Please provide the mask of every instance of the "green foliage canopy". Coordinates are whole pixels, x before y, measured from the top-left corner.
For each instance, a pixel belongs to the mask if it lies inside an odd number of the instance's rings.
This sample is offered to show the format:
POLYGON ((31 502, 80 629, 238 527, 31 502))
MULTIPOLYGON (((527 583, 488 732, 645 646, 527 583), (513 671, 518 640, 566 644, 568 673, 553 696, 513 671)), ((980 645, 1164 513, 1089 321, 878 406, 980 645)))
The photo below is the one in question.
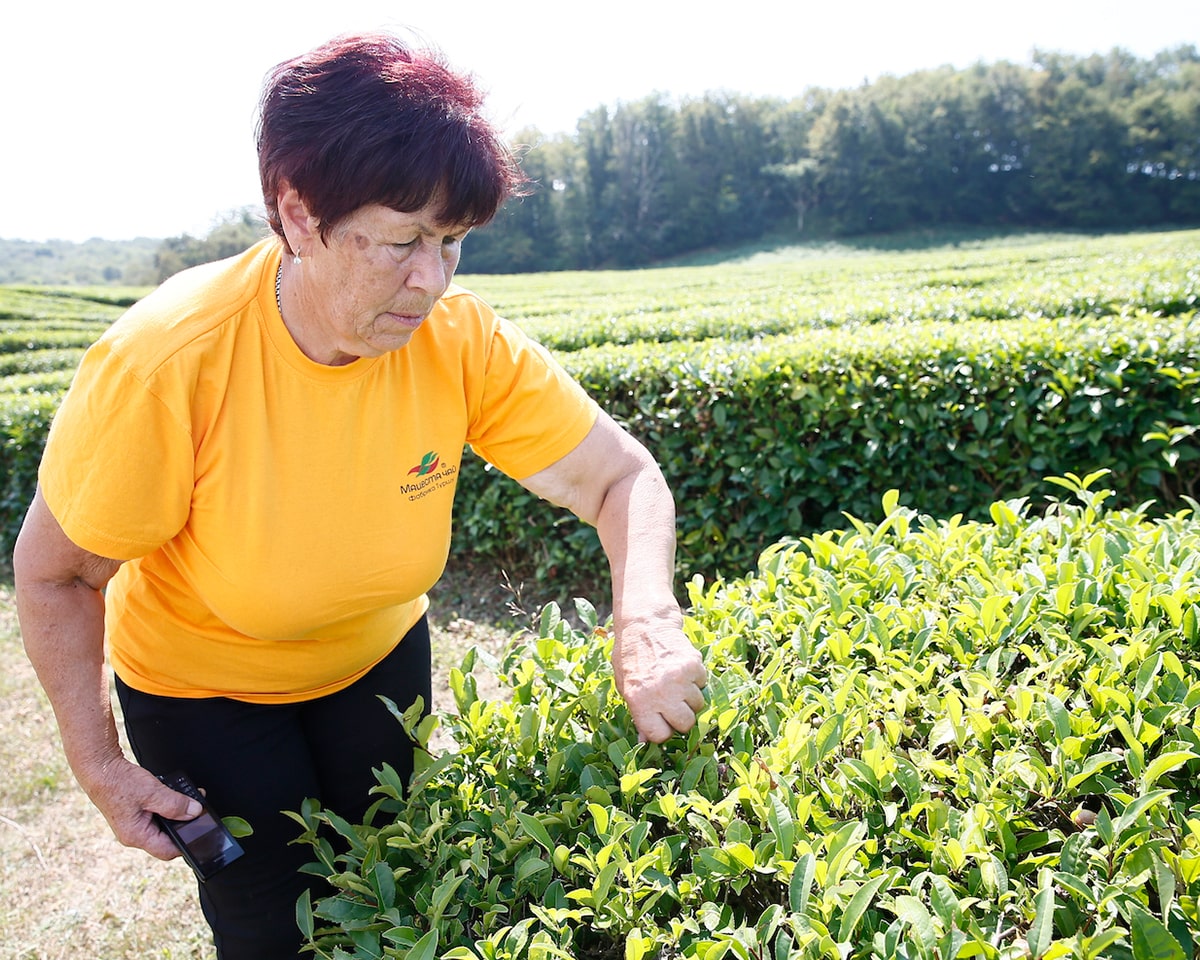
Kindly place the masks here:
POLYGON ((535 130, 522 132, 526 169, 541 187, 530 199, 509 205, 496 223, 473 236, 464 261, 472 271, 495 272, 641 266, 694 251, 806 230, 825 236, 874 234, 953 224, 1001 228, 1106 228, 1200 222, 1200 53, 1191 45, 1142 60, 1120 50, 1084 58, 1038 51, 1028 66, 1003 62, 888 76, 849 90, 810 90, 789 101, 718 93, 674 103, 659 95, 591 111, 580 120, 574 137, 545 139, 535 130))
MULTIPOLYGON (((378 817, 372 826, 354 826, 311 804, 295 814, 329 893, 298 905, 299 922, 323 957, 438 957, 448 960, 669 957, 691 960, 932 960, 951 957, 1163 960, 1194 955, 1200 892, 1200 580, 1200 525, 1189 511, 1158 521, 1108 508, 1102 473, 1056 480, 1069 494, 1037 515, 1022 501, 995 502, 986 521, 933 520, 884 495, 882 519, 777 544, 764 554, 755 575, 725 583, 692 582, 689 632, 711 670, 707 707, 692 732, 661 745, 640 744, 607 665, 612 637, 586 601, 577 602, 580 630, 546 607, 536 634, 517 637, 496 670, 507 688, 507 700, 480 700, 472 674, 475 652, 451 676, 458 713, 443 716, 458 750, 424 760, 408 790, 388 767, 378 771, 378 817)), ((402 721, 424 743, 438 717, 418 722, 416 711, 402 721)))

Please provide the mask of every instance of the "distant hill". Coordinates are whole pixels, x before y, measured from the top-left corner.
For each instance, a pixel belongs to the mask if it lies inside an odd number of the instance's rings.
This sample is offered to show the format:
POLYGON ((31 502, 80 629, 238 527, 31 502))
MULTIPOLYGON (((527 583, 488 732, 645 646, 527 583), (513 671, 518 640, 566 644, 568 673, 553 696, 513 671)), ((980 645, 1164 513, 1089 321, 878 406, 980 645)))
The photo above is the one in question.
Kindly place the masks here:
POLYGON ((158 282, 154 256, 162 243, 161 239, 141 238, 125 241, 116 241, 94 238, 81 243, 63 240, 33 241, 0 239, 0 283, 64 285, 102 285, 141 286, 152 285, 158 282))

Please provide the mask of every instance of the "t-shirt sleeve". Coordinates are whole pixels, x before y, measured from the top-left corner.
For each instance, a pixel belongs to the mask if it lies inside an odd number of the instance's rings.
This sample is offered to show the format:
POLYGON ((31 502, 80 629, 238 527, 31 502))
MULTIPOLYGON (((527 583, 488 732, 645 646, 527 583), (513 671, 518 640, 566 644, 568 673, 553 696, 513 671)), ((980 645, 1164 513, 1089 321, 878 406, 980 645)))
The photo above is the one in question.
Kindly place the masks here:
POLYGON ((176 391, 169 382, 150 384, 136 376, 103 338, 89 349, 52 424, 38 474, 44 499, 68 537, 81 548, 110 559, 127 560, 146 555, 173 537, 187 520, 194 480, 194 456, 189 423, 172 410, 170 394, 176 391))
POLYGON ((597 419, 599 407, 544 347, 533 341, 512 324, 499 319, 493 334, 487 361, 484 390, 467 439, 475 452, 511 477, 521 480, 555 463, 581 443, 597 419))

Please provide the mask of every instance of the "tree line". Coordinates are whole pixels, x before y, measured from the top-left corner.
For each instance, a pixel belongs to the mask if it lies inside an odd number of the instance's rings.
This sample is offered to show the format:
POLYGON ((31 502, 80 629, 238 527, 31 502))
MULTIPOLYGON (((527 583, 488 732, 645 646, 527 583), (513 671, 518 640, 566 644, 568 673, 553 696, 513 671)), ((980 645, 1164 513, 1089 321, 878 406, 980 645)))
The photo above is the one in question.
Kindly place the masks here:
MULTIPOLYGON (((752 97, 720 91, 677 102, 659 93, 631 103, 597 107, 580 118, 574 134, 547 136, 532 128, 515 137, 532 188, 467 240, 463 268, 475 273, 630 267, 761 240, 879 234, 931 227, 1110 229, 1200 223, 1200 51, 1188 44, 1144 59, 1119 49, 1085 57, 1037 51, 1026 66, 1003 62, 887 76, 851 89, 810 88, 794 99, 752 97)), ((90 264, 73 271, 74 282, 154 282, 193 264, 231 255, 266 233, 258 209, 230 211, 205 237, 177 236, 159 242, 152 261, 142 250, 133 262, 109 266, 100 277, 90 264)), ((48 280, 47 271, 65 271, 69 254, 45 244, 13 247, 8 281, 48 280)))
POLYGON ((494 223, 472 235, 465 265, 473 273, 635 266, 695 251, 780 235, 841 236, 950 225, 994 227, 1113 229, 1200 222, 1200 52, 1191 44, 1144 59, 1121 50, 1085 57, 1036 51, 1028 66, 1007 62, 923 71, 839 90, 813 88, 790 101, 717 92, 675 103, 663 95, 590 111, 579 120, 575 135, 543 136, 535 129, 520 133, 524 168, 535 184, 528 196, 508 204, 494 223))
POLYGON ((163 241, 155 238, 116 241, 93 238, 83 242, 54 239, 43 241, 0 239, 0 284, 17 284, 87 286, 148 286, 157 282, 158 276, 154 260, 163 241))

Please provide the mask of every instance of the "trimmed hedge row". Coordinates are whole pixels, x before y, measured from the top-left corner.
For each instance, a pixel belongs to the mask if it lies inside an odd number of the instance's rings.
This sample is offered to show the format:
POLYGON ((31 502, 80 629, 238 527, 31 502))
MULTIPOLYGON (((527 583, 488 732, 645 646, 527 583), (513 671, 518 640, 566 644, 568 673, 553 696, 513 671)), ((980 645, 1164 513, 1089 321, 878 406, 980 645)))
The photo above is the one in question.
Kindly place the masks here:
MULTIPOLYGON (((67 370, 73 374, 85 351, 85 347, 59 348, 25 350, 9 353, 0 353, 0 377, 6 378, 16 375, 22 375, 34 373, 49 373, 67 370)), ((5 385, 0 384, 4 392, 10 392, 5 385)))
POLYGON ((568 351, 607 344, 706 338, 747 339, 819 328, 881 323, 1124 314, 1140 312, 1178 314, 1200 307, 1200 271, 1194 257, 1199 231, 1181 231, 1136 235, 1092 237, 1010 239, 1002 245, 964 246, 906 252, 845 251, 840 255, 761 256, 713 267, 677 267, 638 271, 466 277, 462 281, 552 350, 568 351))
MULTIPOLYGON (((935 516, 978 515, 979 504, 1045 492, 1043 477, 1110 466, 1118 495, 1130 502, 1153 499, 1164 509, 1197 492, 1194 468, 1200 455, 1191 431, 1200 428, 1200 336, 1193 311, 1170 319, 1144 313, 1123 317, 901 324, 831 330, 742 342, 648 343, 585 349, 562 356, 570 371, 648 446, 662 465, 679 502, 679 572, 736 575, 751 568, 758 553, 778 537, 838 526, 844 511, 863 516, 887 488, 904 488, 918 509, 935 516)), ((573 591, 602 581, 607 570, 594 532, 468 457, 460 474, 454 560, 503 567, 515 581, 536 577, 540 590, 573 591)), ((0 536, 9 551, 34 488, 46 431, 58 401, 54 377, 23 376, 0 394, 0 536)), ((0 354, 0 374, 31 374, 75 367, 81 348, 0 354)))
MULTIPOLYGON (((890 325, 873 340, 849 331, 826 331, 753 343, 646 344, 579 351, 564 358, 571 372, 650 448, 662 465, 679 501, 680 573, 737 574, 751 567, 759 551, 781 536, 836 526, 844 511, 862 516, 887 488, 904 488, 918 509, 939 516, 968 513, 998 498, 1033 495, 1047 475, 1111 466, 1117 493, 1130 502, 1154 498, 1165 507, 1196 491, 1192 468, 1200 454, 1188 430, 1200 426, 1200 336, 1191 313, 1171 320, 1145 315, 1129 318, 890 325)), ((543 586, 575 587, 604 577, 604 560, 594 533, 469 457, 460 476, 455 556, 503 566, 514 578, 536 577, 543 586)), ((0 396, 0 470, 5 479, 0 505, 6 550, 10 548, 36 481, 36 467, 58 396, 26 393, 0 396)))
POLYGON ((6 329, 0 325, 0 354, 24 353, 37 350, 81 348, 85 349, 98 337, 98 330, 93 326, 84 325, 76 329, 63 329, 52 323, 19 324, 18 329, 6 329))
MULTIPOLYGON (((778 538, 838 526, 845 512, 865 516, 887 488, 903 488, 917 510, 945 518, 960 513, 973 517, 994 500, 1047 493, 1043 477, 1110 467, 1116 494, 1128 503, 1154 499, 1164 509, 1196 491, 1195 465, 1200 453, 1190 431, 1200 428, 1200 332, 1193 313, 1170 319, 1152 316, 930 324, 890 325, 871 339, 859 332, 827 331, 754 343, 650 344, 582 351, 563 357, 570 371, 649 447, 663 468, 678 500, 680 574, 737 575, 752 568, 758 553, 778 538)), ((606 569, 594 532, 540 504, 514 483, 492 475, 473 459, 461 470, 455 556, 481 555, 504 565, 511 575, 574 587, 596 582, 606 569)))
POLYGON ((0 320, 41 321, 59 320, 92 322, 106 324, 114 320, 141 295, 146 293, 144 288, 127 288, 105 292, 99 289, 78 288, 72 289, 39 288, 12 286, 2 286, 0 290, 0 320))
POLYGON ((29 392, 18 394, 0 394, 0 529, 6 556, 10 555, 26 511, 36 489, 38 468, 51 420, 61 401, 62 392, 48 393, 29 392))
POLYGON ((1090 288, 1085 292, 1060 282, 1043 281, 1016 295, 1006 285, 1012 278, 999 279, 994 288, 966 278, 934 278, 913 288, 914 277, 893 278, 891 290, 866 296, 856 292, 814 290, 807 281, 794 291, 778 290, 750 301, 696 305, 671 303, 621 314, 566 314, 521 319, 521 326, 538 341, 557 351, 572 351, 604 345, 708 339, 745 340, 801 331, 805 329, 935 321, 1000 320, 1028 317, 1076 317, 1143 312, 1172 315, 1195 309, 1200 300, 1200 272, 1154 285, 1128 276, 1102 290, 1090 288))

